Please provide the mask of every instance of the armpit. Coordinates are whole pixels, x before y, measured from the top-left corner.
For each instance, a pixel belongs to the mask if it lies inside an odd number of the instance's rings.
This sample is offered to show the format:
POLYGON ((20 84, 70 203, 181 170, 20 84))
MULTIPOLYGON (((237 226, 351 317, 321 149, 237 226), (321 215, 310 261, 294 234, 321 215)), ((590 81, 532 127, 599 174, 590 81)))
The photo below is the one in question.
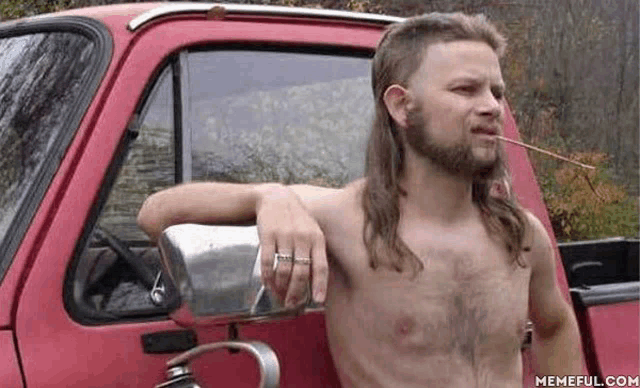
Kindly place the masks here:
POLYGON ((327 257, 330 273, 330 277, 332 278, 345 288, 351 288, 352 284, 350 279, 345 269, 338 260, 336 260, 334 256, 329 253, 328 252, 327 257))

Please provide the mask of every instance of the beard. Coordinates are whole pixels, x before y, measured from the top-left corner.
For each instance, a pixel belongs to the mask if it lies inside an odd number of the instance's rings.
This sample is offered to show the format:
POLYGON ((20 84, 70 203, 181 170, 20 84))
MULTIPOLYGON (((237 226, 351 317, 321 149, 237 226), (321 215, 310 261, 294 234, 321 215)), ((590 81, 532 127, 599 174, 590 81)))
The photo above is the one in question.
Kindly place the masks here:
POLYGON ((412 148, 418 155, 428 159, 436 165, 452 175, 469 177, 475 179, 488 179, 494 177, 502 164, 502 154, 498 148, 495 158, 490 161, 481 161, 475 158, 472 150, 471 143, 462 141, 453 145, 446 145, 438 144, 436 140, 432 137, 429 128, 430 124, 422 111, 418 103, 416 106, 408 111, 407 118, 408 126, 405 133, 408 147, 412 148))

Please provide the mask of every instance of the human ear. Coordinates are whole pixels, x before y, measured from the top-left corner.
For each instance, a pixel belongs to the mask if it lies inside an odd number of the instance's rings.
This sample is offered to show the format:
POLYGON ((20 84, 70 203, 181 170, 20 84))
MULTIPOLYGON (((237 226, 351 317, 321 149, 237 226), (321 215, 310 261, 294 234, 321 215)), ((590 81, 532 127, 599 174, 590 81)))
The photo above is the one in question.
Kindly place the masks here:
POLYGON ((406 128, 407 126, 407 119, 408 105, 410 100, 409 91, 401 86, 396 84, 395 84, 388 87, 383 95, 383 99, 388 112, 399 127, 406 128))

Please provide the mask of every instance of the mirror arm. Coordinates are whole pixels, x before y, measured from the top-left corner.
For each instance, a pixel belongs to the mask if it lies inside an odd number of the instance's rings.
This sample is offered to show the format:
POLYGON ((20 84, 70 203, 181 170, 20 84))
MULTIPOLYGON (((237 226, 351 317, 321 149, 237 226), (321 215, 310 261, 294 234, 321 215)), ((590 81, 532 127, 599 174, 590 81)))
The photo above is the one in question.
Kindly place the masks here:
POLYGON ((205 353, 225 348, 229 349, 244 350, 252 354, 257 359, 260 370, 260 388, 279 388, 280 368, 278 358, 276 354, 270 346, 265 343, 258 341, 223 341, 201 345, 187 351, 172 359, 167 362, 167 366, 170 368, 185 364, 189 361, 205 353))

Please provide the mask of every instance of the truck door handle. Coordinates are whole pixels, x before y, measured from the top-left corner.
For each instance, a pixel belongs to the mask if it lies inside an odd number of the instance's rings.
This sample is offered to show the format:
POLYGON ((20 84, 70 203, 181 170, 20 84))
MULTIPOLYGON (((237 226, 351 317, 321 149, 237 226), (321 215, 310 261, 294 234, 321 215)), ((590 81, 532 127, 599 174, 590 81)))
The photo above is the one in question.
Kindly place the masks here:
POLYGON ((571 265, 571 271, 574 272, 580 269, 585 268, 599 267, 603 267, 603 263, 598 261, 587 261, 583 262, 577 263, 571 265))

